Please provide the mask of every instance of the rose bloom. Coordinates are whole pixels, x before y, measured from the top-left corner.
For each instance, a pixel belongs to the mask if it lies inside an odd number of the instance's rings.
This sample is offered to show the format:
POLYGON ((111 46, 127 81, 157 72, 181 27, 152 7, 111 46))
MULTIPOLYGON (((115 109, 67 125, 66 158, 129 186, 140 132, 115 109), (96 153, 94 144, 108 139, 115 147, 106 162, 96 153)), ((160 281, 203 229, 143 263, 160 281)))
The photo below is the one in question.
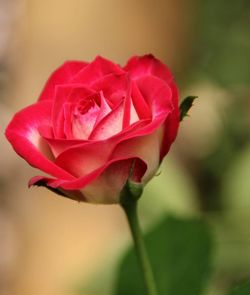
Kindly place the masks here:
POLYGON ((179 124, 178 92, 171 73, 165 65, 151 55, 141 57, 133 56, 124 68, 99 56, 91 63, 79 61, 67 61, 53 73, 47 82, 37 102, 23 109, 15 115, 6 130, 6 135, 16 152, 31 165, 51 176, 35 176, 29 181, 29 185, 44 186, 57 193, 75 200, 96 203, 118 203, 120 193, 129 176, 131 180, 144 185, 154 176, 163 158, 167 153, 176 136, 179 124))

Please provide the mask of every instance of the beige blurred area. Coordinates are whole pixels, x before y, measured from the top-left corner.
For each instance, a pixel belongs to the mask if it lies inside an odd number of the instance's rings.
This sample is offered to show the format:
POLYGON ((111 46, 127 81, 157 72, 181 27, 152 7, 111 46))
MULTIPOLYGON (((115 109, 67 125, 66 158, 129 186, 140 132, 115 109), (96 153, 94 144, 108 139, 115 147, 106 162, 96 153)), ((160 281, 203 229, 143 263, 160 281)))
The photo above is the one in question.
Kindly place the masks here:
POLYGON ((46 80, 52 71, 66 60, 92 60, 98 53, 123 65, 132 54, 152 53, 161 59, 177 72, 187 57, 187 48, 188 28, 191 22, 191 15, 187 11, 187 4, 190 8, 191 1, 173 0, 129 0, 125 1, 109 0, 72 0, 68 1, 50 0, 0 0, 0 118, 1 122, 0 189, 0 295, 55 295, 74 294, 74 284, 78 279, 87 280, 95 270, 112 259, 112 255, 128 241, 129 236, 125 219, 119 207, 83 204, 59 197, 41 188, 26 188, 29 178, 40 173, 29 166, 15 154, 3 134, 6 124, 15 112, 36 100, 46 80))

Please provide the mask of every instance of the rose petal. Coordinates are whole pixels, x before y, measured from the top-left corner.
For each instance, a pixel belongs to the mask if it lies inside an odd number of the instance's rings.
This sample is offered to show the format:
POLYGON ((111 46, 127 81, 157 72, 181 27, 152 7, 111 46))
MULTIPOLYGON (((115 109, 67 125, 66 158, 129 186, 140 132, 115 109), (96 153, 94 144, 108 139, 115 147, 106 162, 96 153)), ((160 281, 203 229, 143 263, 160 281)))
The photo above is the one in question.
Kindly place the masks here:
POLYGON ((130 114, 130 125, 131 125, 135 123, 140 120, 140 119, 135 108, 132 100, 131 99, 130 114))
POLYGON ((49 138, 54 138, 54 133, 53 129, 51 125, 39 125, 38 127, 38 131, 40 135, 40 136, 44 138, 44 137, 49 138))
POLYGON ((177 135, 180 120, 179 116, 180 116, 178 103, 179 97, 178 90, 176 86, 172 83, 171 82, 170 86, 172 90, 172 99, 174 108, 167 118, 164 124, 164 132, 161 149, 160 152, 160 160, 161 162, 163 158, 168 152, 172 143, 173 143, 177 135))
POLYGON ((112 152, 112 159, 118 158, 122 158, 126 156, 129 157, 135 157, 140 159, 144 161, 147 165, 148 169, 146 173, 143 178, 143 181, 146 182, 155 174, 158 168, 160 163, 160 159, 159 150, 160 150, 163 136, 163 128, 160 128, 151 134, 130 139, 120 142, 115 148, 112 152))
POLYGON ((97 125, 104 117, 110 113, 112 109, 110 107, 107 102, 105 97, 104 96, 102 90, 100 93, 100 98, 101 102, 100 109, 99 113, 96 119, 95 125, 93 129, 97 126, 97 125))
POLYGON ((135 160, 135 167, 133 172, 132 180, 140 182, 140 180, 144 174, 147 167, 145 163, 139 159, 135 158, 121 158, 119 159, 107 162, 101 167, 84 177, 79 178, 74 181, 66 181, 59 179, 46 178, 37 176, 30 180, 29 185, 35 185, 42 181, 44 186, 51 189, 58 189, 71 198, 80 201, 85 201, 93 203, 117 203, 118 201, 119 195, 125 183, 128 178, 131 167, 135 160), (80 192, 84 196, 84 200, 78 197, 80 192), (73 192, 78 192, 77 195, 73 192))
POLYGON ((119 104, 122 99, 126 96, 128 85, 129 87, 129 82, 127 73, 117 74, 112 73, 103 77, 102 77, 92 84, 92 88, 99 92, 102 91, 103 94, 107 101, 111 107, 112 108, 118 104, 119 104))
POLYGON ((79 114, 73 115, 72 124, 72 133, 74 138, 77 139, 88 139, 88 138, 92 131, 96 121, 100 108, 96 105, 90 109, 84 114, 83 115, 79 114))
MULTIPOLYGON (((64 104, 73 102, 76 104, 79 100, 91 95, 93 95, 96 93, 94 91, 88 88, 83 86, 80 84, 69 84, 67 85, 60 85, 56 86, 54 104, 53 103, 52 116, 52 123, 56 139, 57 138, 63 138, 67 137, 67 134, 65 134, 65 116, 64 104)), ((71 114, 70 112, 70 117, 67 117, 66 120, 72 123, 71 114)))
POLYGON ((148 119, 152 117, 152 114, 150 109, 147 103, 141 93, 135 81, 132 81, 131 84, 132 90, 131 97, 132 95, 133 104, 138 115, 140 119, 148 119))
POLYGON ((130 59, 127 64, 124 68, 124 70, 129 72, 131 76, 132 79, 137 79, 146 76, 155 76, 159 78, 168 83, 172 81, 173 77, 169 69, 162 63, 151 54, 140 57, 136 56, 135 56, 130 59))
POLYGON ((74 109, 74 105, 71 103, 64 103, 63 107, 64 119, 64 132, 66 139, 73 140, 74 138, 72 131, 72 113, 74 109))
POLYGON ((8 126, 6 130, 6 137, 10 142, 17 153, 26 160, 29 164, 46 172, 56 177, 60 177, 66 179, 73 179, 73 176, 68 173, 61 168, 56 165, 50 160, 53 156, 51 152, 49 147, 44 139, 40 136, 39 131, 39 126, 50 125, 50 120, 52 105, 52 100, 44 100, 28 107, 17 113, 12 120, 8 126))
POLYGON ((88 140, 70 139, 72 140, 64 139, 57 139, 46 137, 42 134, 40 135, 46 140, 49 145, 52 152, 55 158, 56 158, 62 153, 68 149, 73 148, 80 145, 89 143, 89 141, 88 140))
POLYGON ((127 87, 126 94, 126 95, 124 99, 123 108, 123 116, 122 129, 124 129, 130 126, 131 108, 132 103, 131 100, 131 85, 129 82, 127 87))
POLYGON ((82 83, 88 85, 88 86, 95 82, 104 76, 108 75, 109 74, 119 74, 117 75, 124 73, 124 72, 120 66, 115 64, 107 59, 105 59, 101 56, 97 56, 95 60, 83 69, 74 77, 73 82, 76 83, 82 83))
MULTIPOLYGON (((107 161, 112 151, 112 147, 115 143, 115 141, 108 141, 87 142, 70 147, 66 150, 58 155, 55 162, 59 166, 73 174, 75 177, 79 177, 84 176, 101 166, 107 161)), ((57 150, 58 152, 58 143, 55 141, 57 150)), ((53 141, 49 142, 53 145, 53 141)))
POLYGON ((39 100, 49 99, 53 99, 55 94, 55 86, 61 84, 70 83, 70 82, 78 72, 88 65, 89 64, 81 61, 67 61, 55 71, 52 74, 46 83, 44 88, 39 98, 39 100))
POLYGON ((121 103, 113 110, 99 122, 93 130, 94 131, 90 134, 89 139, 94 140, 102 140, 110 137, 113 136, 121 131, 123 126, 123 122, 124 106, 123 108, 124 103, 122 100, 121 103))
POLYGON ((172 92, 170 87, 160 79, 156 77, 150 76, 146 76, 137 80, 138 89, 139 89, 142 95, 149 106, 152 112, 153 120, 158 114, 166 112, 170 110, 172 111, 174 107, 173 108, 172 96, 172 92))
POLYGON ((83 188, 81 190, 85 196, 87 202, 109 204, 118 203, 121 191, 125 184, 128 178, 134 161, 135 161, 132 180, 139 182, 141 182, 141 179, 145 172, 147 168, 146 164, 139 159, 130 158, 132 159, 128 159, 116 161, 111 164, 94 180, 83 188))

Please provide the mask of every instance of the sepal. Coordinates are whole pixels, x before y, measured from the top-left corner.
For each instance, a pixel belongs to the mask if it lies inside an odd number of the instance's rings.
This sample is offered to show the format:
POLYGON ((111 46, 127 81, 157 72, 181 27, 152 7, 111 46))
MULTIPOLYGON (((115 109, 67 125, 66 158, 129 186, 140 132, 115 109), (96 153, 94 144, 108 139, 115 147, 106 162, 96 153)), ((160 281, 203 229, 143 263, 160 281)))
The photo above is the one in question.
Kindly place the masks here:
POLYGON ((189 96, 185 98, 184 99, 181 103, 179 107, 180 113, 180 120, 181 122, 184 118, 184 117, 188 116, 188 112, 193 105, 194 100, 199 97, 197 96, 189 96))
POLYGON ((135 162, 134 161, 131 167, 129 176, 120 194, 119 200, 119 204, 120 202, 121 206, 126 207, 133 203, 137 202, 141 196, 143 192, 144 187, 143 184, 136 182, 132 180, 132 174, 133 176, 135 162))

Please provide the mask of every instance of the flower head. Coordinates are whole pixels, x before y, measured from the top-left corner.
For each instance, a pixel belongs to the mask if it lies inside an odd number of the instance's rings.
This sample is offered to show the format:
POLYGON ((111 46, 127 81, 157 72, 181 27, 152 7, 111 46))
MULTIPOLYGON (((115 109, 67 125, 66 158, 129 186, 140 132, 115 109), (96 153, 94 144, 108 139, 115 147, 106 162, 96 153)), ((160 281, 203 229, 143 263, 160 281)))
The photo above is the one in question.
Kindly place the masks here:
POLYGON ((7 127, 6 135, 16 152, 30 164, 48 174, 49 176, 34 176, 28 184, 44 186, 60 194, 77 200, 95 203, 118 203, 119 195, 128 177, 132 163, 134 164, 132 180, 144 184, 148 182, 155 174, 163 158, 167 153, 176 136, 179 124, 178 92, 171 73, 165 65, 151 55, 139 57, 132 57, 124 68, 102 57, 97 57, 93 62, 69 61, 65 63, 53 73, 47 82, 37 102, 18 112, 7 127))

